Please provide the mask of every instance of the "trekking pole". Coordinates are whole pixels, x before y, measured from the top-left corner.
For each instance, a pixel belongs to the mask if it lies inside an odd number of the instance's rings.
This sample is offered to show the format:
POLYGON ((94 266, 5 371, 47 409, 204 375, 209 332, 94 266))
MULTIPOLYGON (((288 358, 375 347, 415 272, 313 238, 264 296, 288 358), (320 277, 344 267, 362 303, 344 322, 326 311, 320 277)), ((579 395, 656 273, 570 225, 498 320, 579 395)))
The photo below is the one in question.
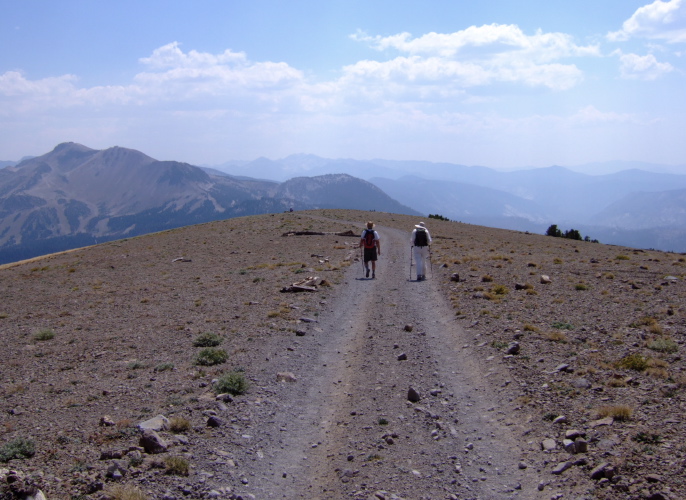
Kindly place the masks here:
POLYGON ((431 248, 429 245, 429 256, 431 272, 431 276, 433 279, 433 264, 431 248))
POLYGON ((410 264, 409 279, 411 282, 412 272, 412 260, 413 248, 411 245, 410 252, 410 264))
POLYGON ((360 259, 362 266, 363 276, 364 276, 366 268, 365 266, 364 259, 364 251, 362 247, 360 247, 360 259))

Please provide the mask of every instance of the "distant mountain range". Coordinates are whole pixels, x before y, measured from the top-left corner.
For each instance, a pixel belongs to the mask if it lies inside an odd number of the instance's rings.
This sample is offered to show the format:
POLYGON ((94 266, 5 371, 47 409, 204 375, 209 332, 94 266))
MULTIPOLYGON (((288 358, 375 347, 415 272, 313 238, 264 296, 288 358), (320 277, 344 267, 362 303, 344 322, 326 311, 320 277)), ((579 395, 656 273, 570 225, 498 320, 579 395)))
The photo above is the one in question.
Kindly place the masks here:
POLYGON ((138 151, 117 147, 97 151, 76 143, 63 143, 45 155, 29 159, 0 170, 0 264, 56 251, 193 224, 240 216, 316 208, 351 208, 410 214, 420 214, 397 202, 370 183, 346 174, 332 174, 313 177, 300 177, 280 182, 220 174, 187 164, 171 161, 158 161, 138 151))
POLYGON ((553 223, 562 230, 577 229, 581 234, 605 243, 682 252, 686 252, 686 175, 648 172, 637 168, 603 175, 588 175, 557 166, 546 168, 503 172, 488 168, 418 161, 328 159, 310 155, 293 155, 279 161, 262 158, 249 162, 231 162, 211 168, 170 161, 158 161, 138 151, 117 147, 97 151, 75 143, 64 143, 41 157, 29 157, 0 169, 0 264, 55 251, 207 221, 247 215, 314 208, 349 208, 420 215, 439 214, 453 220, 487 226, 542 233, 553 223))
MULTIPOLYGON (((485 167, 415 161, 326 159, 311 155, 293 155, 281 160, 258 159, 252 162, 231 162, 215 167, 235 175, 259 171, 261 178, 286 179, 294 175, 320 175, 333 172, 345 172, 372 182, 393 198, 423 213, 439 214, 454 220, 501 228, 544 232, 551 223, 566 229, 577 229, 586 235, 603 242, 637 247, 686 252, 686 200, 681 190, 686 190, 686 175, 642 170, 636 167, 667 170, 671 167, 635 162, 613 162, 590 164, 586 168, 599 172, 613 172, 600 175, 589 175, 558 166, 505 172, 485 167), (623 167, 633 167, 617 172, 613 170, 623 167)), ((680 170, 686 172, 686 165, 680 170)))

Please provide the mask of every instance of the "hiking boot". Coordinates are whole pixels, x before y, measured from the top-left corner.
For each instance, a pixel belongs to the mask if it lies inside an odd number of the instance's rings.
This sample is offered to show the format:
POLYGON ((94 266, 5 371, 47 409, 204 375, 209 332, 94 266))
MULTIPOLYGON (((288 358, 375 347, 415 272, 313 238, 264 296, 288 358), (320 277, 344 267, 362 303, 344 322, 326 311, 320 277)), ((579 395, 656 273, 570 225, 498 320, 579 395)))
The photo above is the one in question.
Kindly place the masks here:
POLYGON ((366 270, 366 277, 369 278, 369 275, 370 271, 368 267, 366 270))
POLYGON ((375 272, 373 272, 372 275, 372 279, 375 279, 375 272))

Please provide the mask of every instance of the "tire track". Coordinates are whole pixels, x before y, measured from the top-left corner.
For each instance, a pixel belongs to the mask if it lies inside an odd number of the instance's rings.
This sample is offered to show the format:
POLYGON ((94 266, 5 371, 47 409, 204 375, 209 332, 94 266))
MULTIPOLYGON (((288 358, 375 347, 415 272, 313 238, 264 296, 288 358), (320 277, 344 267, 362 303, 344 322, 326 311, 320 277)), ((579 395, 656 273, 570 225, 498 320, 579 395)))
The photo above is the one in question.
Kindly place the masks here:
POLYGON ((364 279, 359 262, 348 268, 345 282, 320 319, 318 342, 311 345, 303 370, 308 375, 285 396, 290 406, 274 418, 278 428, 287 430, 278 448, 269 453, 270 472, 258 487, 256 498, 369 498, 378 490, 406 499, 453 498, 468 499, 545 498, 536 488, 539 480, 531 469, 521 469, 517 432, 522 430, 507 419, 496 393, 491 391, 483 363, 464 354, 465 333, 453 318, 451 308, 432 279, 422 282, 409 281, 409 233, 381 226, 382 249, 375 280, 364 279), (416 403, 408 402, 408 387, 416 388, 422 399, 416 403))

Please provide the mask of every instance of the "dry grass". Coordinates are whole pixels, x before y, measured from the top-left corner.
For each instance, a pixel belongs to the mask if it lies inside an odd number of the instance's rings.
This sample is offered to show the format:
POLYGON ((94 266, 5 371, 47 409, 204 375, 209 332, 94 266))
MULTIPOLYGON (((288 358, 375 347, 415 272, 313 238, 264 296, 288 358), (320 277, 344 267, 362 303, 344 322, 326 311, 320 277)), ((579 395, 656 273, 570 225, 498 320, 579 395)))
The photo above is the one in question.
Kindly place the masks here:
POLYGON ((598 418, 602 418, 611 417, 615 420, 620 421, 627 421, 631 419, 633 413, 633 409, 626 405, 616 405, 612 406, 605 406, 601 407, 596 410, 598 418))
POLYGON ((138 487, 131 485, 123 485, 117 484, 111 486, 106 489, 106 493, 111 500, 148 500, 148 498, 138 487))

